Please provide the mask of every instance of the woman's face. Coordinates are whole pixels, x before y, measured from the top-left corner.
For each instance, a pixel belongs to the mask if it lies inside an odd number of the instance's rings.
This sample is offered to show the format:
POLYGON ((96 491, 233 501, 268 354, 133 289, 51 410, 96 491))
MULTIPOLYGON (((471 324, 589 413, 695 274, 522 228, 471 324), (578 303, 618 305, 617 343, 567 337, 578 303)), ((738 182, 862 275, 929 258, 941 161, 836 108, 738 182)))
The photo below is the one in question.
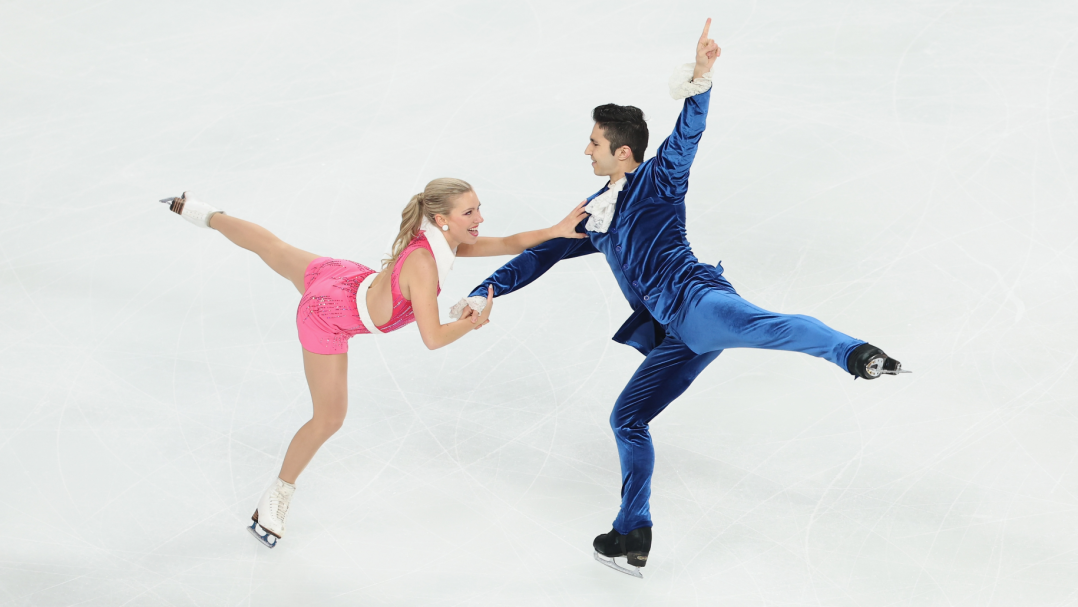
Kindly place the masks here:
POLYGON ((443 232, 452 247, 461 244, 475 244, 479 236, 478 227, 484 220, 480 212, 480 202, 474 191, 469 191, 457 197, 454 207, 448 217, 441 215, 436 216, 439 226, 448 225, 450 230, 443 232))

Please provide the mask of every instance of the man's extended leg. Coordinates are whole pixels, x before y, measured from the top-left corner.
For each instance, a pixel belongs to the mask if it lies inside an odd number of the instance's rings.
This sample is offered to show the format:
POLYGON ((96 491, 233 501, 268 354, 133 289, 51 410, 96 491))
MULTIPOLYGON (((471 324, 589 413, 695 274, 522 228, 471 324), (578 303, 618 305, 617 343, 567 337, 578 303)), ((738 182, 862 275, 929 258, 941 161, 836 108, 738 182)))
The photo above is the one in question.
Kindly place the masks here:
POLYGON ((686 390, 692 382, 722 351, 718 351, 696 354, 675 336, 668 336, 661 344, 649 353, 616 401, 610 419, 619 452, 623 480, 621 509, 613 524, 615 530, 624 536, 634 529, 651 526, 649 503, 651 478, 653 473, 655 457, 648 425, 650 421, 686 390))
POLYGON ((864 342, 832 329, 817 319, 799 314, 785 314, 767 311, 741 298, 732 289, 728 290, 713 289, 702 294, 687 305, 674 329, 695 351, 700 352, 733 348, 758 348, 801 352, 825 359, 848 371, 847 360, 851 352, 864 342))
POLYGON ((890 357, 877 347, 834 330, 815 318, 797 314, 784 314, 767 311, 741 298, 726 281, 722 280, 720 287, 714 287, 694 297, 683 309, 670 327, 671 331, 682 338, 696 353, 733 348, 758 348, 801 352, 828 360, 847 372, 866 379, 874 379, 882 375, 904 373, 900 362, 890 357))

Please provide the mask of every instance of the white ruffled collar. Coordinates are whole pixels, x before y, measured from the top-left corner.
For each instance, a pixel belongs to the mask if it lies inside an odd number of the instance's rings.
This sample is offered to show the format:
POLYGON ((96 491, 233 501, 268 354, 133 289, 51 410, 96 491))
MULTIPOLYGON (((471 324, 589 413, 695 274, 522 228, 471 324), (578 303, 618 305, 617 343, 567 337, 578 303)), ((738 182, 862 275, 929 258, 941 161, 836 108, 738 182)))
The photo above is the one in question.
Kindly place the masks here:
POLYGON ((604 233, 608 230, 612 220, 616 205, 618 193, 624 188, 627 182, 626 177, 624 176, 615 183, 611 183, 606 191, 591 200, 584 210, 590 214, 586 227, 588 231, 604 233))
POLYGON ((439 280, 439 286, 443 287, 455 260, 455 249, 450 247, 442 231, 425 217, 423 217, 419 232, 424 233, 436 262, 439 280))

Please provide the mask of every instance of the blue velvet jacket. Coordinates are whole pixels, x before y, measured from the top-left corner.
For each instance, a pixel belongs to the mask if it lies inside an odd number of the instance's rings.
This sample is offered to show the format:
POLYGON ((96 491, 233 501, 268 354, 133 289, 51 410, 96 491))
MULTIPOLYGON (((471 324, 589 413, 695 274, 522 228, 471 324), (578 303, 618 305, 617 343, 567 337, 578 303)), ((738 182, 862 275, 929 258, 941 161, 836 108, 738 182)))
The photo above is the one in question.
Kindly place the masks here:
MULTIPOLYGON (((645 355, 661 342, 680 311, 702 289, 723 288, 722 267, 702 263, 693 254, 685 231, 685 198, 690 168, 705 126, 711 90, 686 99, 673 132, 659 147, 654 157, 644 162, 634 172, 625 174, 627 183, 618 195, 613 219, 607 233, 588 232, 588 239, 553 239, 523 252, 500 268, 470 294, 486 296, 487 285, 493 285, 495 296, 502 296, 528 285, 561 260, 599 252, 603 253, 624 295, 634 312, 613 337, 615 341, 633 346, 645 355)), ((586 232, 584 221, 576 227, 578 232, 586 232)), ((609 183, 587 200, 606 191, 609 183)))

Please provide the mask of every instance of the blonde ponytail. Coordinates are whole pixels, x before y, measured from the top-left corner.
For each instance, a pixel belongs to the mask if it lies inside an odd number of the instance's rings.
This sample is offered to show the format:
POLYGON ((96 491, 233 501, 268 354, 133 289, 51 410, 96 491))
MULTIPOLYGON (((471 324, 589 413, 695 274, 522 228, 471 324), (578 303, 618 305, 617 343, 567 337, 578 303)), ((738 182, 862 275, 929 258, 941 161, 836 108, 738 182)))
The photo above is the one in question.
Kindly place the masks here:
POLYGON ((448 216, 454 207, 458 196, 474 190, 472 186, 463 180, 448 178, 439 178, 428 183, 422 192, 413 196, 402 211, 400 229, 393 243, 390 256, 382 260, 382 271, 391 266, 407 246, 418 235, 424 216, 434 225, 436 215, 448 216))

